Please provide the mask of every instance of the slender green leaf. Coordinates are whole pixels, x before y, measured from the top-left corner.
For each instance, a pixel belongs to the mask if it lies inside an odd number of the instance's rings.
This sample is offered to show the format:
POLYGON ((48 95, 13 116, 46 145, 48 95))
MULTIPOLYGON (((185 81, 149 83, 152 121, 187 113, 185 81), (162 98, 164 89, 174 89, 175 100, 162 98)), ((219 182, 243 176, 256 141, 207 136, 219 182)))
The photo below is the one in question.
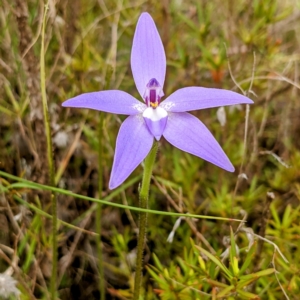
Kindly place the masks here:
POLYGON ((218 293, 216 297, 218 298, 222 298, 226 296, 227 296, 228 292, 229 293, 235 288, 234 285, 229 285, 231 286, 228 286, 222 290, 222 291, 218 293))
POLYGON ((249 299, 254 300, 258 299, 256 300, 260 299, 260 297, 252 293, 241 290, 237 290, 237 292, 242 299, 249 299))
POLYGON ((275 272, 275 269, 274 268, 270 268, 265 270, 264 270, 254 273, 247 275, 241 276, 240 279, 242 281, 253 279, 251 280, 254 281, 260 277, 263 276, 269 275, 275 272))
POLYGON ((257 242, 255 241, 251 247, 248 252, 245 260, 241 268, 240 269, 239 274, 243 274, 247 269, 249 265, 250 265, 253 260, 254 254, 255 256, 257 246, 257 242))
POLYGON ((77 194, 70 191, 55 187, 40 184, 30 181, 24 179, 10 174, 2 171, 0 171, 0 175, 6 178, 12 179, 22 183, 12 184, 5 189, 16 188, 25 188, 41 190, 47 190, 58 193, 89 201, 97 203, 101 203, 107 205, 135 211, 144 212, 161 215, 165 215, 178 217, 182 216, 186 217, 207 219, 233 221, 244 222, 241 220, 211 216, 190 214, 178 213, 174 213, 170 212, 153 210, 147 209, 110 202, 109 200, 113 199, 116 195, 120 194, 125 188, 131 185, 133 181, 135 182, 140 180, 141 176, 136 177, 131 181, 126 183, 120 187, 116 189, 110 194, 102 200, 90 197, 77 194))
POLYGON ((206 250, 202 248, 199 246, 195 245, 196 248, 200 250, 201 253, 205 255, 219 267, 229 278, 232 278, 233 276, 230 271, 231 270, 228 270, 226 266, 222 263, 220 259, 212 254, 206 250))

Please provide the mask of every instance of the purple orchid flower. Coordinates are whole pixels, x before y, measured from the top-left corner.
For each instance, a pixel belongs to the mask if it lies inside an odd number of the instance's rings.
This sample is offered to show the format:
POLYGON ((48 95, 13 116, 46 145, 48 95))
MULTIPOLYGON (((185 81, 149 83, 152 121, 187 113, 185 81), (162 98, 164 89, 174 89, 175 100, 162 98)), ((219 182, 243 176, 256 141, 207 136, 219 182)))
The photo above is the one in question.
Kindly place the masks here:
POLYGON ((175 147, 199 157, 216 165, 228 171, 233 172, 234 168, 230 161, 218 143, 203 123, 187 111, 239 104, 252 104, 253 100, 234 92, 220 89, 197 87, 188 87, 177 90, 161 103, 161 99, 164 95, 163 89, 166 71, 166 57, 162 42, 152 17, 147 13, 142 13, 138 21, 133 41, 131 56, 131 67, 135 83, 138 91, 145 103, 139 101, 124 91, 116 90, 110 90, 83 94, 65 101, 62 105, 68 107, 88 108, 111 113, 130 115, 122 124, 117 137, 115 155, 109 184, 109 188, 113 189, 122 184, 133 171, 145 158, 151 149, 154 138, 159 141, 162 136, 175 147))

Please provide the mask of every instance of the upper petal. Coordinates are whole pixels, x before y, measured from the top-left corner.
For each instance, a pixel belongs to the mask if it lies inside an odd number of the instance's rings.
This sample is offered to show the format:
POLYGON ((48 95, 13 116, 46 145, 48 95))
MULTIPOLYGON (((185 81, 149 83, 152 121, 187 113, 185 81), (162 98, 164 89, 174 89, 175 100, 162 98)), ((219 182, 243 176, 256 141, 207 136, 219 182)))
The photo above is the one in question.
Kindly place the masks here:
MULTIPOLYGON (((163 89, 166 71, 166 58, 164 48, 160 37, 152 17, 147 13, 142 13, 138 21, 134 35, 131 56, 131 68, 136 86, 142 98, 143 98, 145 92, 146 86, 152 78, 156 79, 163 89)), ((163 92, 162 94, 159 96, 163 96, 163 92)))
POLYGON ((129 116, 122 124, 119 131, 116 143, 115 155, 109 184, 109 188, 113 189, 122 184, 138 165, 142 162, 149 152, 152 146, 153 142, 153 137, 147 128, 143 119, 142 115, 136 115, 134 116, 129 116))
POLYGON ((211 88, 195 87, 186 87, 176 91, 160 104, 160 106, 171 112, 181 112, 202 109, 224 106, 239 104, 251 104, 254 102, 246 97, 240 94, 228 90, 211 88))
POLYGON ((146 108, 146 104, 142 103, 129 94, 125 92, 117 90, 108 90, 106 91, 94 92, 82 94, 73 98, 69 99, 62 103, 62 106, 66 107, 70 107, 87 108, 112 113, 130 115, 134 115, 143 112, 146 108))
POLYGON ((165 129, 163 135, 169 143, 182 150, 197 156, 218 166, 228 171, 233 172, 234 168, 230 161, 218 143, 210 132, 202 122, 194 116, 188 113, 169 113, 168 121, 165 129))

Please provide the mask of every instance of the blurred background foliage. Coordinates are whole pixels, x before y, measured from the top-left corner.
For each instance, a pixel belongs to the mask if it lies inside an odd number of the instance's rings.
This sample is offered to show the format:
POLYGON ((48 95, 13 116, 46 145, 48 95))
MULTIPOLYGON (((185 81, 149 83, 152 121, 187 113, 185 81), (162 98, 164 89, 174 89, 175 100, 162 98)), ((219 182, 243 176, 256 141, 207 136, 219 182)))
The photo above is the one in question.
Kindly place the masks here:
MULTIPOLYGON (((61 102, 80 93, 108 89, 121 89, 139 98, 130 69, 130 52, 135 26, 140 13, 147 10, 154 19, 163 41, 167 57, 167 76, 164 91, 166 95, 184 86, 198 86, 224 88, 247 94, 256 103, 249 108, 239 106, 199 111, 195 114, 208 126, 236 167, 235 174, 228 173, 202 160, 174 148, 162 138, 152 181, 149 205, 151 209, 244 219, 246 224, 213 220, 182 219, 177 231, 172 231, 177 218, 149 214, 144 279, 144 299, 299 299, 300 289, 300 214, 299 210, 300 190, 299 94, 300 28, 300 2, 296 0, 231 0, 227 1, 165 0, 161 1, 141 0, 50 0, 46 31, 46 69, 47 95, 51 121, 57 185, 61 188, 92 197, 102 198, 111 194, 108 185, 117 133, 124 116, 105 114, 103 132, 104 149, 102 162, 103 178, 103 194, 98 194, 98 134, 99 112, 61 108, 61 102), (171 232, 175 235, 171 243, 166 241, 171 232)), ((0 170, 44 184, 49 184, 40 100, 39 73, 40 37, 44 4, 42 0, 0 0, 0 170)), ((21 299, 46 299, 52 264, 50 222, 45 216, 17 201, 17 196, 40 210, 50 211, 49 193, 27 189, 11 190, 0 192, 0 276, 11 275, 16 279, 21 299)), ((99 299, 99 277, 95 236, 95 204, 65 195, 58 195, 58 213, 61 220, 87 230, 83 232, 63 225, 59 227, 58 295, 60 299, 99 299)), ((137 213, 105 206, 102 217, 102 239, 106 292, 107 299, 131 299, 132 295, 136 247, 137 213)), ((142 167, 140 166, 114 195, 111 201, 138 207, 138 191, 142 167)), ((11 182, 0 176, 0 187, 10 187, 11 182)), ((3 298, 16 299, 18 294, 13 288, 9 297, 2 293, 3 298)))

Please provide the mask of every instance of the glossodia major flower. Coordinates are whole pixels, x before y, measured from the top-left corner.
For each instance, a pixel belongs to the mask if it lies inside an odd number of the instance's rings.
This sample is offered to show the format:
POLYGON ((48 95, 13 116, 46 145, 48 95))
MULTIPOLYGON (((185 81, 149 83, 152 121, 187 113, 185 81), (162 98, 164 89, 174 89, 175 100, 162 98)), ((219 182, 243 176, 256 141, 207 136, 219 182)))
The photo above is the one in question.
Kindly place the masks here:
POLYGON ((175 147, 199 157, 233 173, 234 167, 218 143, 203 123, 187 111, 239 104, 252 104, 253 100, 234 92, 220 89, 197 87, 188 87, 177 90, 163 101, 160 101, 164 95, 163 89, 166 71, 166 57, 162 42, 154 22, 149 13, 142 13, 138 21, 133 41, 131 56, 131 67, 136 87, 144 102, 139 101, 126 92, 118 90, 110 90, 83 94, 65 101, 62 105, 66 107, 88 108, 111 113, 129 115, 122 124, 118 134, 113 165, 109 184, 109 188, 113 189, 122 184, 133 171, 144 159, 151 149, 154 139, 159 140, 162 136, 175 147))

